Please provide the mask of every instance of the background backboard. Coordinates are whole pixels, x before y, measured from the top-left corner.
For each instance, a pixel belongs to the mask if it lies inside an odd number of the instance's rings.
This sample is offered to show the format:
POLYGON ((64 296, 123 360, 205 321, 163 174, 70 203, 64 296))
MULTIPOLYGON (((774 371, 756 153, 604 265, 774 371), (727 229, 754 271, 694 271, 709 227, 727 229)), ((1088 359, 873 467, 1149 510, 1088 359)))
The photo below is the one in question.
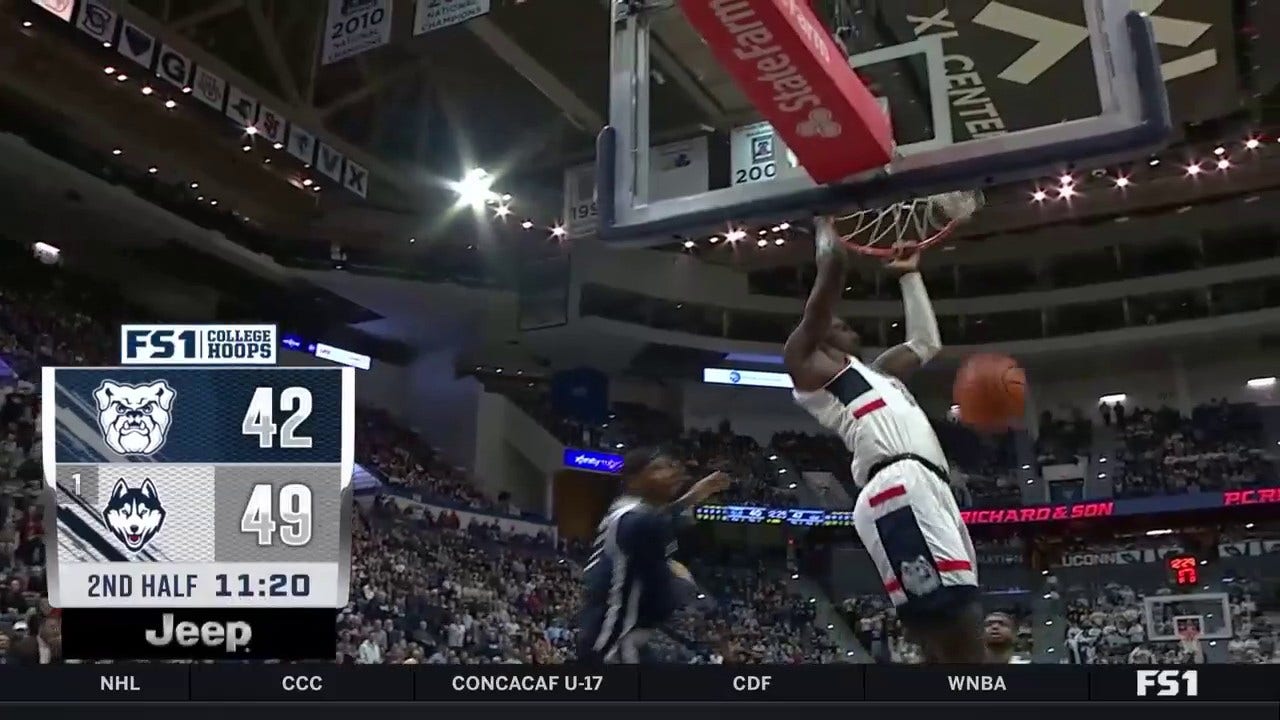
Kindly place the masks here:
MULTIPOLYGON (((1163 4, 1155 0, 817 0, 814 14, 891 118, 898 158, 889 166, 830 185, 816 185, 714 57, 680 6, 684 3, 712 3, 718 8, 750 13, 753 5, 777 0, 682 0, 671 7, 630 12, 619 3, 614 27, 610 125, 601 135, 595 171, 578 169, 576 202, 584 204, 581 173, 596 175, 598 219, 588 219, 607 241, 645 245, 671 241, 672 236, 722 232, 741 223, 766 227, 809 214, 876 206, 916 196, 1056 173, 1068 166, 1086 168, 1142 156, 1168 143, 1172 130, 1151 20, 1137 16, 1163 4), (681 137, 650 137, 648 127, 673 127, 664 107, 649 101, 668 80, 648 62, 655 53, 676 53, 722 110, 717 127, 692 127, 681 137), (693 144, 695 152, 668 152, 670 142, 693 144)), ((580 213, 565 213, 572 233, 580 213)), ((1183 28, 1186 40, 1197 28, 1183 28)))

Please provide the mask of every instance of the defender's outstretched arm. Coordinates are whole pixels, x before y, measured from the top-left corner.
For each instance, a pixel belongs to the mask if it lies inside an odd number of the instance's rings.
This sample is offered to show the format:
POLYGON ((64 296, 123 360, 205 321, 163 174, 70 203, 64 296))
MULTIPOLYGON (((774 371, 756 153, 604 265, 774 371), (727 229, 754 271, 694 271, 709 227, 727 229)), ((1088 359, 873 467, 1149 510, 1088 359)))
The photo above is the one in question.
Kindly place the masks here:
POLYGON ((904 379, 935 356, 943 348, 936 318, 921 276, 918 270, 919 253, 911 253, 890 262, 887 266, 890 271, 900 273, 899 281, 903 297, 907 341, 884 352, 873 362, 873 366, 882 372, 904 379))
POLYGON ((802 369, 828 332, 846 280, 848 251, 836 231, 833 218, 829 217, 815 217, 817 278, 806 303, 801 321, 788 338, 784 346, 784 363, 791 375, 802 369))

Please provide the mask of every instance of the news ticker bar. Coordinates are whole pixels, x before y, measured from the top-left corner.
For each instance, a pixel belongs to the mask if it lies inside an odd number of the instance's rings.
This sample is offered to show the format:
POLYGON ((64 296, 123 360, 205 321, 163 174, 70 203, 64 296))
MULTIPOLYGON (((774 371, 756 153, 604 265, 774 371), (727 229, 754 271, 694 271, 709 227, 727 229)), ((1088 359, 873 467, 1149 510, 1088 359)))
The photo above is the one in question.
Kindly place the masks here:
POLYGON ((1212 665, 1147 667, 1129 666, 1025 666, 935 667, 876 665, 748 666, 696 665, 622 666, 474 666, 221 663, 217 664, 122 664, 39 666, 0 665, 0 687, 5 701, 226 701, 493 702, 497 701, 606 702, 660 701, 673 702, 910 702, 1237 701, 1280 702, 1280 685, 1271 666, 1212 665))

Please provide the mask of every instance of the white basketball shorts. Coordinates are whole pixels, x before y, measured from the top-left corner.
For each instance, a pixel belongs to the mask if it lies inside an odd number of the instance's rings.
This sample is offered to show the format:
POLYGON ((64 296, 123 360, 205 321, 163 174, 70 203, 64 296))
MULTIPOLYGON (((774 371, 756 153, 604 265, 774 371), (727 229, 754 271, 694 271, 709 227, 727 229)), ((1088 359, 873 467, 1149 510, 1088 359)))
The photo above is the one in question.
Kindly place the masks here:
POLYGON ((950 605, 976 597, 977 580, 975 551, 950 487, 937 468, 931 468, 917 459, 895 460, 873 475, 857 497, 854 510, 855 528, 875 565, 887 593, 903 619, 910 619, 910 615, 926 616, 946 613, 950 605))

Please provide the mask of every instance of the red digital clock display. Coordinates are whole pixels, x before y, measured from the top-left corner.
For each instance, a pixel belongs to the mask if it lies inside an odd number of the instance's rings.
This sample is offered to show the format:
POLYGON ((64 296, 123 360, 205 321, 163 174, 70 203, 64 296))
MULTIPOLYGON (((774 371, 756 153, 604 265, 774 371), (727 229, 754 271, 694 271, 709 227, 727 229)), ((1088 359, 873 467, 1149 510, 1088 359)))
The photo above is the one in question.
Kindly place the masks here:
POLYGON ((1181 586, 1198 585, 1198 561, 1193 556, 1175 556, 1167 559, 1168 567, 1173 577, 1175 584, 1181 586))

